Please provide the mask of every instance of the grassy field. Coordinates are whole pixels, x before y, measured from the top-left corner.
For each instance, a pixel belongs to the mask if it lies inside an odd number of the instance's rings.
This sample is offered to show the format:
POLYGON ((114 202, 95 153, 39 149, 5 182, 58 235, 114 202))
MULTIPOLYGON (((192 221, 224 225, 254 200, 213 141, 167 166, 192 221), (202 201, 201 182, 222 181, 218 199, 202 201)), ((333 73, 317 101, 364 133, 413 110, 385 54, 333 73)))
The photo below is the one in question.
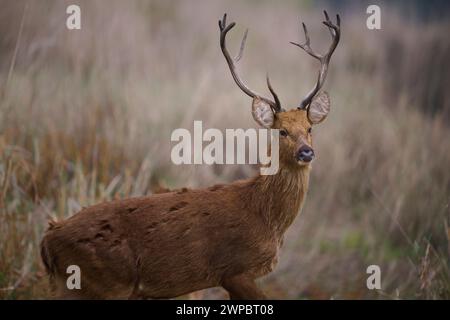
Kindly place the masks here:
MULTIPOLYGON (((192 128, 193 120, 203 120, 204 127, 227 128, 246 128, 255 126, 250 113, 251 101, 235 86, 219 48, 217 21, 225 11, 238 25, 230 34, 230 47, 237 49, 242 32, 248 27, 250 31, 245 54, 240 63, 244 78, 259 92, 265 91, 265 74, 268 70, 285 107, 295 107, 316 80, 317 61, 289 43, 302 37, 299 18, 307 23, 314 48, 324 51, 329 42, 329 33, 321 24, 325 2, 315 6, 309 1, 273 1, 77 1, 82 7, 82 30, 70 31, 65 28, 66 8, 70 1, 10 1, 0 0, 0 183, 0 299, 41 299, 49 296, 47 282, 39 254, 39 243, 50 217, 61 219, 77 212, 81 207, 107 200, 147 194, 159 186, 174 188, 185 186, 196 187, 248 177, 258 172, 252 166, 174 166, 170 160, 170 133, 177 128, 192 128)), ((400 10, 383 4, 382 30, 370 31, 365 27, 365 8, 346 8, 341 10, 342 40, 333 58, 325 88, 331 94, 332 110, 326 122, 314 131, 317 159, 314 164, 310 191, 303 211, 287 234, 279 264, 273 274, 261 280, 261 285, 270 297, 296 299, 418 299, 450 299, 450 293, 450 94, 447 88, 450 78, 450 39, 448 35, 450 20, 420 21, 408 10, 400 10), (366 285, 366 267, 372 264, 380 265, 382 274, 382 290, 367 290, 366 285)), ((211 289, 196 296, 203 298, 225 297, 223 290, 211 289)), ((335 6, 327 10, 334 15, 335 6)))

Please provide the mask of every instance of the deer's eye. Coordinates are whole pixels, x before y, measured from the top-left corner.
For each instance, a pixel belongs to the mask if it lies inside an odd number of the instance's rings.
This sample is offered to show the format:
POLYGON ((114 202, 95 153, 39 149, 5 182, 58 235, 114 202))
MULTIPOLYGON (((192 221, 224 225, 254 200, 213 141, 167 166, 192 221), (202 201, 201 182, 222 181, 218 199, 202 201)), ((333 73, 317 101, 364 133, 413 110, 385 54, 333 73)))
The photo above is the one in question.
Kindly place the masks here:
POLYGON ((288 132, 284 129, 280 129, 280 135, 284 137, 286 137, 288 134, 288 132))
POLYGON ((312 133, 312 127, 308 128, 307 132, 310 134, 312 133))

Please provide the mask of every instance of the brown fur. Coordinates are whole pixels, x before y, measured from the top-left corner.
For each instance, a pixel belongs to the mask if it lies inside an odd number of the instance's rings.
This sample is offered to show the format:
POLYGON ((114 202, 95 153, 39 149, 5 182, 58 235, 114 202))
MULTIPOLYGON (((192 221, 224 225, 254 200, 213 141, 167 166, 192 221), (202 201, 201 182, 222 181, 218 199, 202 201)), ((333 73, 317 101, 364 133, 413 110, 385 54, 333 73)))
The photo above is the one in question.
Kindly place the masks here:
POLYGON ((278 173, 272 176, 260 176, 226 185, 219 185, 203 189, 191 190, 184 188, 177 191, 99 204, 86 208, 64 221, 53 223, 47 231, 41 245, 42 259, 60 298, 106 299, 137 298, 170 298, 209 287, 222 286, 229 291, 231 298, 265 298, 264 294, 256 287, 254 280, 272 271, 277 262, 278 253, 285 232, 300 211, 308 186, 310 166, 295 161, 295 153, 302 144, 311 145, 311 136, 307 131, 310 126, 306 111, 294 110, 277 114, 273 127, 287 129, 290 136, 280 138, 280 168, 278 173), (67 290, 66 285, 66 268, 72 264, 81 267, 81 290, 67 290))

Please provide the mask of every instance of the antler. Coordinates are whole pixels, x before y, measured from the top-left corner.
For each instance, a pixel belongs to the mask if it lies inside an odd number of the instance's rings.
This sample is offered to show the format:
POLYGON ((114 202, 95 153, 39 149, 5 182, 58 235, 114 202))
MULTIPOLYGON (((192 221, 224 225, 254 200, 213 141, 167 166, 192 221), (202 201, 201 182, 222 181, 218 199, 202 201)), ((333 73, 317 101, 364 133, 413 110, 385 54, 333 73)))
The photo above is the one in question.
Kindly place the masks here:
POLYGON ((305 35, 305 42, 301 44, 293 42, 290 42, 306 51, 311 56, 319 60, 321 64, 320 70, 316 84, 313 88, 305 97, 301 102, 298 108, 303 109, 307 108, 311 102, 314 96, 316 95, 323 85, 325 81, 328 69, 328 66, 332 55, 340 39, 340 17, 341 16, 337 15, 337 25, 334 25, 331 21, 326 11, 324 11, 325 18, 326 20, 322 22, 327 26, 330 31, 332 38, 332 42, 329 49, 327 53, 323 55, 321 55, 313 51, 310 46, 310 40, 306 26, 303 22, 302 24, 305 35))
POLYGON ((249 88, 238 75, 235 64, 242 58, 248 31, 246 30, 243 37, 238 55, 233 59, 230 55, 226 47, 226 35, 235 25, 234 21, 228 25, 226 24, 227 14, 224 14, 223 19, 218 21, 220 32, 220 43, 221 49, 226 60, 234 80, 244 93, 253 98, 258 97, 262 100, 269 104, 275 112, 281 112, 282 110, 278 97, 272 87, 269 78, 267 74, 267 84, 270 91, 275 101, 262 96, 249 88))

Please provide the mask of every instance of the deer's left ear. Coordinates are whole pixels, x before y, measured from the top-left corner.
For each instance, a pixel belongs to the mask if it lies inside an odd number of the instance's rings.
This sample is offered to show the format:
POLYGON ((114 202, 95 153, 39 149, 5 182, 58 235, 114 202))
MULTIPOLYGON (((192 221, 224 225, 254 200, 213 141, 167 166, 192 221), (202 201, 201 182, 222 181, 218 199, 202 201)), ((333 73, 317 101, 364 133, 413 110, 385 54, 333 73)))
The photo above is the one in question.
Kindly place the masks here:
POLYGON ((321 92, 313 99, 309 107, 308 112, 308 117, 309 121, 313 124, 317 124, 322 122, 327 116, 330 110, 330 100, 329 96, 327 92, 321 92))
POLYGON ((273 126, 274 122, 274 114, 272 109, 270 105, 258 97, 253 98, 252 109, 252 115, 255 121, 262 126, 266 128, 270 128, 273 126))

